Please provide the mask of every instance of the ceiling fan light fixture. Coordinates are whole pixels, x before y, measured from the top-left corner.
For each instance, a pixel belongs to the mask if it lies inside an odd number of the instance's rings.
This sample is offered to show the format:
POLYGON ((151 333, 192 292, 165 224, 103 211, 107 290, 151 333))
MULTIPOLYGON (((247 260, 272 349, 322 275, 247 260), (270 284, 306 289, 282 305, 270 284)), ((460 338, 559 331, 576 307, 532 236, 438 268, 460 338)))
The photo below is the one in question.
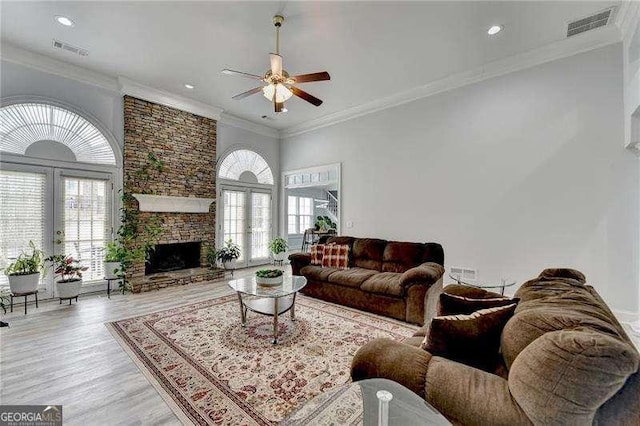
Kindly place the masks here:
POLYGON ((275 93, 277 103, 282 103, 289 99, 293 94, 287 87, 280 83, 276 84, 277 85, 271 84, 263 87, 262 89, 264 97, 273 102, 274 91, 275 93))

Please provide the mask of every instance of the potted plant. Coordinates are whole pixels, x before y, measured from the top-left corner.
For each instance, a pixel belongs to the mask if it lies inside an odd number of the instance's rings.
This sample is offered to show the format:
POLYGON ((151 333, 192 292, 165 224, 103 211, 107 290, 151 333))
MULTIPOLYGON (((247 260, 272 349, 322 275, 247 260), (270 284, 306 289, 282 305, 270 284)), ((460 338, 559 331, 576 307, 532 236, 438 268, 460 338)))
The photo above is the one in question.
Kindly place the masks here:
POLYGON ((326 232, 330 230, 335 230, 337 227, 336 223, 332 221, 331 217, 325 216, 317 216, 316 219, 314 226, 316 231, 326 232))
MULTIPOLYGON (((8 301, 9 298, 8 293, 5 288, 0 288, 0 307, 6 315, 6 308, 8 301)), ((9 325, 7 322, 1 321, 0 322, 0 327, 8 327, 9 325)))
POLYGON ((78 261, 73 259, 71 256, 61 254, 49 256, 46 260, 52 262, 52 264, 55 275, 59 275, 61 279, 55 283, 58 296, 61 299, 69 299, 77 297, 79 295, 82 284, 82 272, 86 271, 89 267, 81 266, 78 261))
POLYGON ((256 282, 258 285, 269 286, 275 286, 283 283, 283 271, 278 269, 262 269, 264 270, 259 270, 255 273, 256 277, 256 282))
POLYGON ((23 252, 17 257, 15 261, 3 269, 8 278, 11 292, 14 294, 36 292, 40 277, 40 272, 44 272, 43 252, 35 247, 34 241, 29 241, 29 247, 32 249, 30 254, 23 252))
POLYGON ((122 270, 122 263, 127 257, 127 250, 120 244, 116 241, 107 243, 105 250, 104 265, 105 279, 114 279, 120 277, 122 270))
POLYGON ((225 242, 225 246, 216 251, 216 259, 221 262, 224 268, 231 270, 235 269, 236 260, 240 257, 240 247, 231 240, 233 239, 229 239, 229 240, 225 242))
POLYGON ((284 260, 288 246, 287 242, 284 238, 280 237, 276 237, 269 242, 269 249, 273 255, 273 259, 276 261, 281 262, 284 260))

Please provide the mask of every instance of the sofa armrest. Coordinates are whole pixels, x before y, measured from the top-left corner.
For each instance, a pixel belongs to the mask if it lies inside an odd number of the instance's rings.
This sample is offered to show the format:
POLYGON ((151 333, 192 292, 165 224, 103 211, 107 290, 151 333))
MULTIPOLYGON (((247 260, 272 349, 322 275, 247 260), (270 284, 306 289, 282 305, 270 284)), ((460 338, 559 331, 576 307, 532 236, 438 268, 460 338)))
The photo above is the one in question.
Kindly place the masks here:
POLYGON ((371 341, 360 348, 353 358, 351 368, 351 378, 355 381, 373 378, 385 378, 399 383, 424 398, 425 394, 425 378, 430 360, 432 355, 420 348, 389 339, 378 338, 371 341))
POLYGON ((474 425, 531 425, 532 423, 510 393, 507 380, 495 375, 472 367, 433 355, 426 374, 426 401, 455 424, 474 425))
POLYGON ((429 286, 438 281, 443 275, 445 271, 444 267, 437 263, 431 262, 427 262, 404 272, 400 278, 400 281, 405 291, 410 286, 418 284, 425 284, 429 286))
POLYGON ((311 260, 311 255, 308 253, 293 253, 289 255, 290 262, 292 269, 292 275, 300 275, 300 269, 310 264, 311 260))

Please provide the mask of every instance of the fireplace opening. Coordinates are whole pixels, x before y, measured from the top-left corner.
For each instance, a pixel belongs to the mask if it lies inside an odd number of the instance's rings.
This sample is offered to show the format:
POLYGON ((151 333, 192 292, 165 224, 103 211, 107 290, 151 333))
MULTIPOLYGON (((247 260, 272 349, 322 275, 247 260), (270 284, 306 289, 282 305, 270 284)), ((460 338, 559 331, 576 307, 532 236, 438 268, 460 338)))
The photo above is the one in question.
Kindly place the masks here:
POLYGON ((155 250, 150 250, 149 255, 149 259, 145 266, 145 274, 147 275, 156 273, 167 272, 184 269, 200 267, 200 262, 201 242, 190 242, 188 243, 162 244, 155 245, 155 250))

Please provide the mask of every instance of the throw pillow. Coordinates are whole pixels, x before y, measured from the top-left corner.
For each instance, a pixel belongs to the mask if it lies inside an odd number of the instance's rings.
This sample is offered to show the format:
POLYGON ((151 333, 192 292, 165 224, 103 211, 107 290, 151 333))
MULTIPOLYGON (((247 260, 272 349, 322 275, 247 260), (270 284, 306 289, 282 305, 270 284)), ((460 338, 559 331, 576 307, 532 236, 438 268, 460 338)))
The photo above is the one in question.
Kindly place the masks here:
POLYGON ((494 370, 500 359, 499 352, 501 333, 506 323, 511 317, 516 307, 515 302, 509 305, 480 310, 468 315, 458 315, 438 316, 434 317, 429 326, 421 347, 434 355, 439 356, 490 372, 494 370))
POLYGON ((344 245, 330 244, 324 246, 324 250, 321 265, 323 267, 328 267, 340 269, 348 269, 349 245, 344 245))
POLYGON ((324 251, 325 244, 316 244, 312 245, 310 250, 311 260, 310 264, 313 265, 318 265, 318 266, 322 265, 322 262, 324 251))
POLYGON ((441 293, 439 298, 438 315, 445 315, 470 314, 478 310, 508 305, 519 302, 519 298, 500 297, 480 299, 471 298, 445 293, 441 293))

